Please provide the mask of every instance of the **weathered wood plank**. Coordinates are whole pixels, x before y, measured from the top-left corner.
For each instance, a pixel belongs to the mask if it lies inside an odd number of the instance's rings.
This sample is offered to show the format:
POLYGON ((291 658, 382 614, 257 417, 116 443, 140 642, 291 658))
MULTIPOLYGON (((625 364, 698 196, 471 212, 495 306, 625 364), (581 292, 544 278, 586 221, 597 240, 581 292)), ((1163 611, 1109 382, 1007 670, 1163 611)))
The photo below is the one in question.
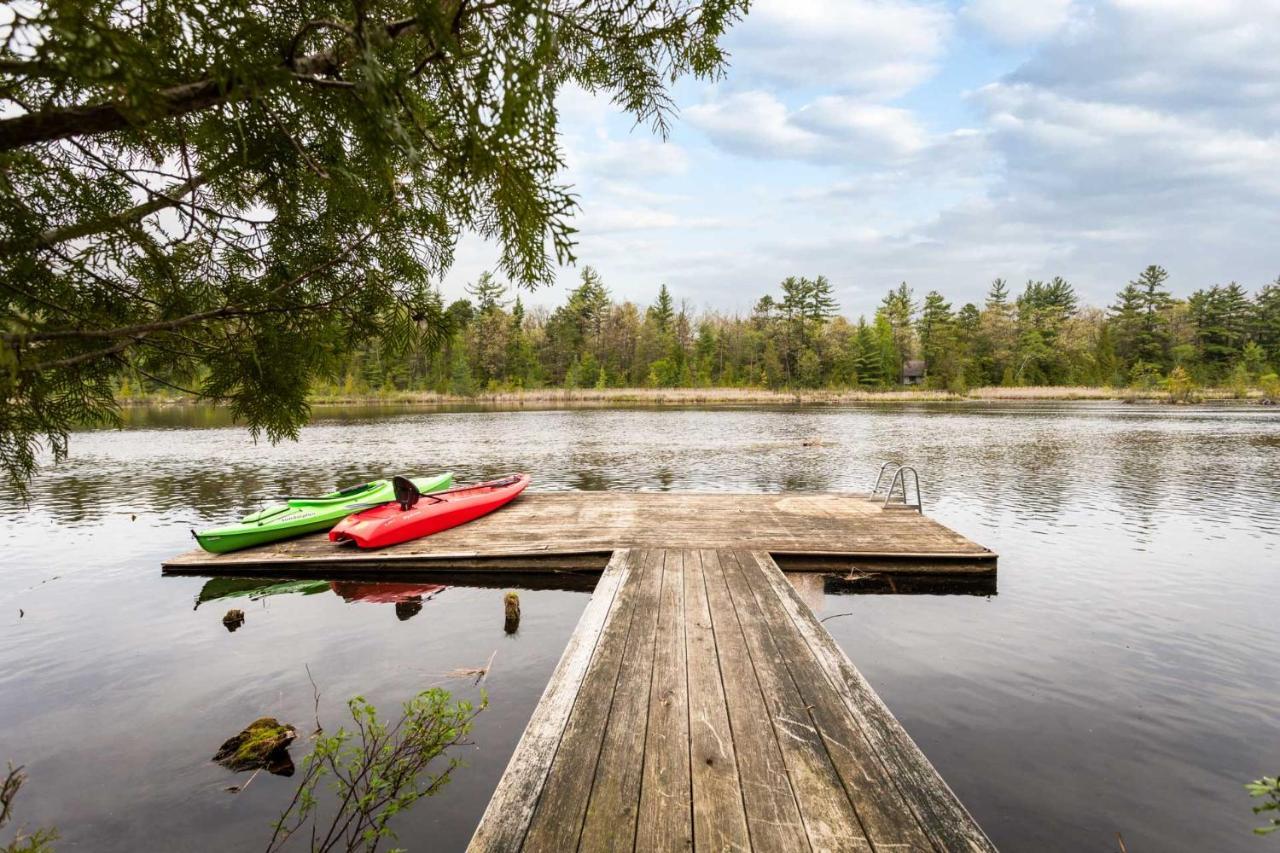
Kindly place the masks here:
POLYGON ((805 704, 788 671, 773 637, 773 628, 759 608, 736 553, 721 553, 720 561, 738 620, 795 793, 798 807, 812 847, 816 850, 872 850, 868 840, 805 704))
POLYGON ((688 679, 690 754, 695 849, 707 851, 745 851, 751 848, 734 740, 729 721, 725 690, 720 669, 704 572, 704 561, 715 561, 715 552, 690 552, 684 559, 685 584, 686 644, 688 679))
MULTIPOLYGON (((633 553, 633 571, 618 593, 611 616, 603 631, 571 711, 523 839, 524 849, 555 851, 576 849, 604 733, 609 720, 619 673, 633 622, 640 605, 643 554, 633 553)), ((516 848, 491 847, 496 851, 516 848)))
MULTIPOLYGON (((632 850, 634 843, 642 786, 655 642, 664 569, 662 551, 644 551, 641 572, 634 582, 639 589, 635 610, 598 759, 594 768, 594 777, 571 778, 585 798, 589 793, 579 848, 586 851, 609 850, 632 850)), ((566 749, 575 745, 566 738, 566 749)))
POLYGON ((734 747, 737 756, 742 795, 752 849, 766 853, 784 853, 810 849, 809 840, 797 806, 796 797, 760 685, 757 678, 723 573, 721 553, 709 550, 703 554, 704 579, 734 747))
MULTIPOLYGON (((994 853, 995 848, 933 766, 792 587, 780 573, 768 572, 767 578, 781 605, 823 669, 826 676, 884 764, 906 803, 916 815, 922 827, 939 850, 978 853, 994 853)), ((767 555, 755 555, 758 562, 768 560, 767 555)), ((778 630, 792 630, 784 625, 778 630)))
POLYGON ((686 630, 685 573, 687 560, 697 561, 696 554, 669 550, 664 553, 664 566, 649 704, 649 719, 644 748, 644 768, 635 849, 646 851, 690 851, 693 845, 688 678, 686 659, 686 630))
POLYGON ((628 585, 633 570, 631 552, 617 551, 605 569, 532 715, 469 845, 471 851, 504 851, 518 848, 523 839, 584 678, 602 636, 606 633, 608 625, 624 609, 616 606, 620 590, 628 585))
POLYGON ((883 764, 844 704, 800 632, 794 628, 768 573, 782 577, 781 572, 771 563, 763 565, 756 555, 738 551, 738 562, 766 623, 770 625, 780 661, 784 663, 835 768, 866 835, 876 850, 892 849, 929 850, 933 846, 883 764))

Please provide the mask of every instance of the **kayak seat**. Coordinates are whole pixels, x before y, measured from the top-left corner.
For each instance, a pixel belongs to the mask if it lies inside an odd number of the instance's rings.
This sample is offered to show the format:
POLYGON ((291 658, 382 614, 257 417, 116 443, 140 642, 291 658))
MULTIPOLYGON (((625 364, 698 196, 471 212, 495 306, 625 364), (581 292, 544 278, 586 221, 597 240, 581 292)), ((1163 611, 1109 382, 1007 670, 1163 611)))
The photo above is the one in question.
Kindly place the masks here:
POLYGON ((393 488, 395 499, 402 511, 406 511, 415 505, 422 496, 416 485, 408 478, 396 474, 393 478, 393 488))

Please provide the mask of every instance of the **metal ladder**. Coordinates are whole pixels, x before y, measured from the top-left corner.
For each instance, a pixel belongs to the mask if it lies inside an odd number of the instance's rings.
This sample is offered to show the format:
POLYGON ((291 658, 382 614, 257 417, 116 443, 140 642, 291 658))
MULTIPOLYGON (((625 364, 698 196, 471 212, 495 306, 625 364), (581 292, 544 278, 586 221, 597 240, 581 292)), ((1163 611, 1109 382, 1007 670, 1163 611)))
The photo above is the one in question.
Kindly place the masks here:
POLYGON ((891 505, 895 491, 900 491, 902 503, 893 505, 910 508, 914 508, 923 515, 923 504, 918 473, 913 467, 900 465, 893 462, 885 462, 881 467, 871 495, 874 500, 880 493, 887 473, 892 466, 893 470, 889 478, 887 489, 884 490, 884 507, 887 508, 891 505), (915 495, 915 504, 908 503, 907 473, 909 474, 914 485, 915 495))

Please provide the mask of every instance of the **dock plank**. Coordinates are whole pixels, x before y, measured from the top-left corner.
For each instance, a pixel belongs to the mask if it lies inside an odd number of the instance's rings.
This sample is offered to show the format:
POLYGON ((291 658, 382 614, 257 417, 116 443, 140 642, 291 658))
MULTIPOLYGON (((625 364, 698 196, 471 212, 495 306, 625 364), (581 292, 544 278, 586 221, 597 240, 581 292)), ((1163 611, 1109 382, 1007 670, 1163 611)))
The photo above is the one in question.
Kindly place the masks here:
POLYGON ((667 550, 664 555, 664 566, 649 704, 649 718, 644 747, 643 778, 635 849, 647 851, 691 851, 693 842, 688 679, 686 659, 685 565, 688 552, 667 550))
MULTIPOLYGON (((612 710, 614 694, 633 622, 643 610, 644 571, 631 571, 615 600, 616 615, 606 623, 553 757, 544 785, 534 791, 538 795, 523 843, 523 849, 554 851, 572 850, 577 847, 605 730, 612 710)), ((647 553, 633 553, 633 569, 642 568, 647 553)), ((519 845, 507 848, 486 845, 483 849, 518 849, 519 845)))
POLYGON ((797 804, 813 850, 873 850, 863 828, 845 792, 822 739, 811 719, 808 708, 791 678, 773 635, 773 629, 758 606, 736 553, 721 554, 721 565, 742 633, 789 776, 797 795, 797 804))
POLYGON ((718 656, 704 572, 704 561, 715 561, 715 552, 696 551, 687 554, 684 559, 686 652, 688 680, 691 786, 695 848, 714 851, 745 851, 751 848, 733 733, 729 722, 727 701, 718 656))
MULTIPOLYGON (((704 578, 734 746, 737 753, 742 795, 752 849, 764 853, 779 853, 811 849, 798 808, 797 799, 768 711, 762 690, 751 661, 724 577, 721 552, 703 551, 704 578)), ((715 808, 714 803, 703 802, 703 808, 715 808)))
MULTIPOLYGON (((634 848, 643 779, 646 736, 651 711, 650 699, 664 570, 664 552, 644 551, 643 574, 638 581, 640 590, 610 712, 593 777, 579 779, 579 784, 590 789, 588 805, 579 847, 583 850, 630 850, 634 848)), ((565 749, 576 748, 575 742, 566 741, 565 749)))
POLYGON ((775 641, 779 660, 784 662, 808 712, 810 721, 821 738, 868 839, 876 850, 894 849, 931 850, 933 846, 881 760, 848 710, 799 630, 779 630, 790 627, 791 617, 783 607, 778 592, 770 583, 769 573, 781 574, 766 557, 739 551, 735 556, 766 623, 775 628, 770 634, 775 641))

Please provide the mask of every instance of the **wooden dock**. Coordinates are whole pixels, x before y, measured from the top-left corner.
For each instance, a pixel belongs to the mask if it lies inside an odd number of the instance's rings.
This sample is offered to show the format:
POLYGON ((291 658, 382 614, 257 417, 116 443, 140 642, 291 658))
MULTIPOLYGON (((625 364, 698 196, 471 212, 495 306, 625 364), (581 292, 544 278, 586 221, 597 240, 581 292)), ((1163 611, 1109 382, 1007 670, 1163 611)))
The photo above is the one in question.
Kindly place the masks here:
POLYGON ((497 513, 431 537, 371 553, 338 547, 320 535, 220 556, 194 550, 164 564, 167 573, 221 575, 401 573, 570 571, 599 573, 599 581, 469 846, 471 851, 730 850, 994 851, 985 835, 779 569, 841 572, 849 582, 873 574, 909 586, 933 576, 994 584, 996 554, 911 509, 887 507, 863 494, 528 493, 497 513))
POLYGON ((900 573, 992 573, 996 554, 910 508, 884 508, 881 501, 847 493, 762 494, 599 492, 527 493, 497 513, 426 538, 372 552, 334 544, 321 534, 217 556, 197 549, 165 562, 166 572, 203 574, 259 572, 267 568, 314 573, 353 567, 388 569, 437 566, 460 569, 571 568, 602 569, 613 551, 620 548, 740 549, 765 552, 797 564, 786 568, 825 570, 844 567, 850 560, 886 562, 880 571, 900 573))

